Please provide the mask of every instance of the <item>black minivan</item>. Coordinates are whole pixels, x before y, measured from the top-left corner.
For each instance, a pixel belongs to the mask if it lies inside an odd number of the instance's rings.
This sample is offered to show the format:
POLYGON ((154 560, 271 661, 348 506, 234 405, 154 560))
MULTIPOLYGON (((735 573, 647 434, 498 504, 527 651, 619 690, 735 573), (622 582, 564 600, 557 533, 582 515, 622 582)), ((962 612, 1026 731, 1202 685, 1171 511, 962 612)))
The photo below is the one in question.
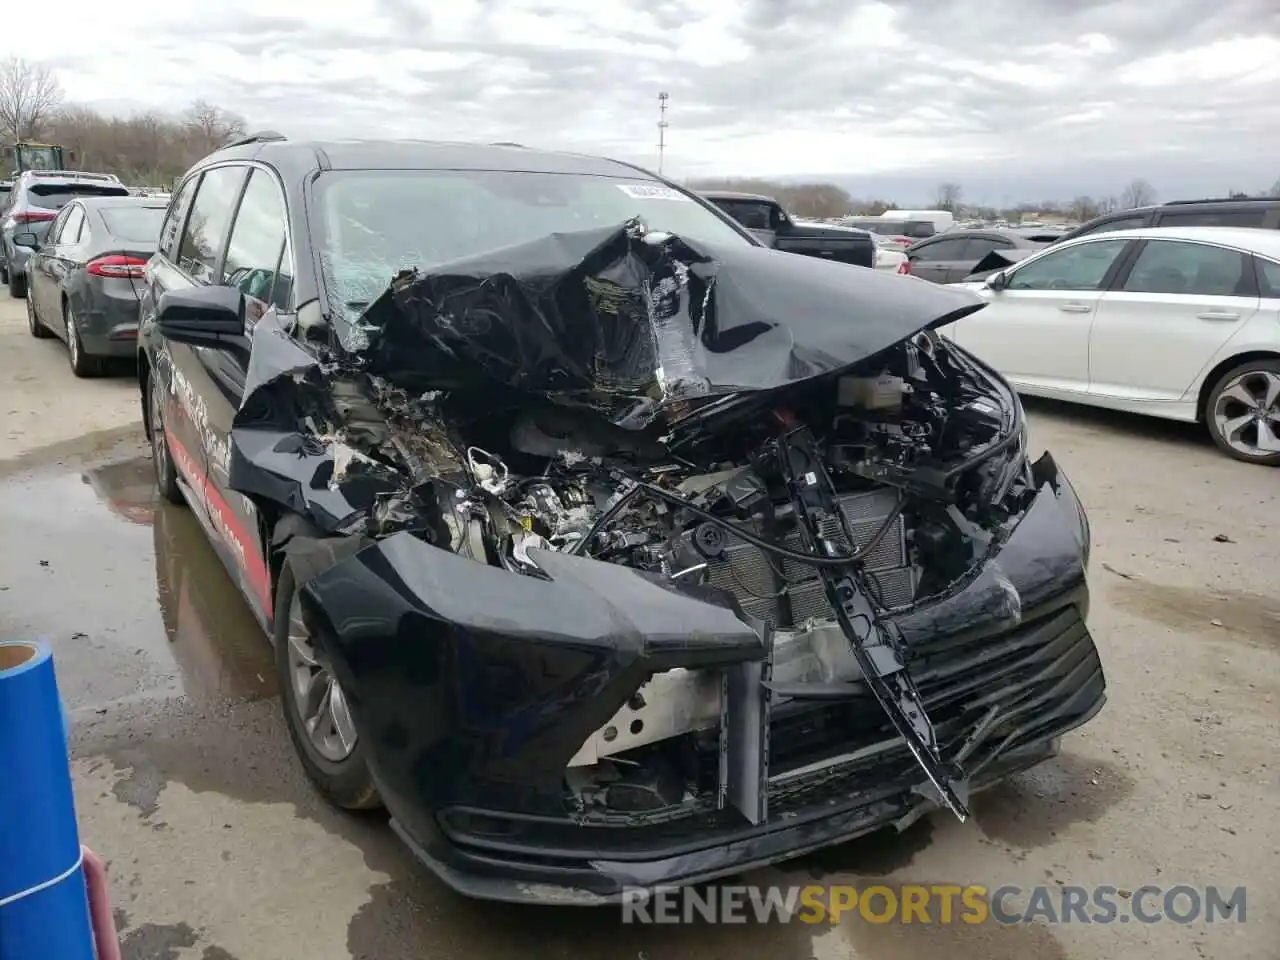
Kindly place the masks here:
POLYGON ((1158 226, 1163 227, 1214 226, 1280 229, 1280 198, 1256 198, 1252 199, 1211 199, 1178 201, 1117 211, 1094 218, 1058 238, 1060 242, 1086 235, 1112 231, 1158 226))

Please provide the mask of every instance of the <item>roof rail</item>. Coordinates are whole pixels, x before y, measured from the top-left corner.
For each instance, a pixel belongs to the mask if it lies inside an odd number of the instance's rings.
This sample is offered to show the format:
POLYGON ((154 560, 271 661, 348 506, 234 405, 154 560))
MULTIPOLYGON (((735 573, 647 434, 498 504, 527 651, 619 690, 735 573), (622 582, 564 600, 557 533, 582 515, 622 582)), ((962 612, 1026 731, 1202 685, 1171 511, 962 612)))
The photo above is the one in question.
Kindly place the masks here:
POLYGON ((1199 199, 1167 201, 1163 206, 1188 205, 1211 203, 1234 203, 1275 201, 1278 198, 1255 196, 1245 197, 1209 198, 1199 199))
POLYGON ((223 149, 241 146, 259 142, 283 141, 287 139, 284 135, 275 131, 265 130, 248 134, 234 141, 228 143, 223 146, 223 149))
POLYGON ((501 141, 497 142, 490 143, 491 146, 500 147, 510 147, 524 149, 528 149, 524 145, 516 142, 501 141))

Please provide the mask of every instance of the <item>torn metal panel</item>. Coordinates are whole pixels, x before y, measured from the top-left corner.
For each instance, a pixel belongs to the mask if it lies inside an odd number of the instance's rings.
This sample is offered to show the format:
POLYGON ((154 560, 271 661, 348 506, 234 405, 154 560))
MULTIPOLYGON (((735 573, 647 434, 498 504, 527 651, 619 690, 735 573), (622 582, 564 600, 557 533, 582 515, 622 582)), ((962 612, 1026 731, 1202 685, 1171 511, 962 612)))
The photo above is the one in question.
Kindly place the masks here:
POLYGON ((721 595, 695 587, 682 588, 629 568, 538 550, 530 553, 547 578, 516 576, 428 545, 405 532, 374 544, 310 580, 303 591, 304 613, 328 642, 337 672, 371 742, 383 789, 408 806, 497 803, 561 812, 564 770, 584 741, 628 700, 646 676, 674 668, 709 668, 763 657, 762 641, 721 595))
POLYGON ((593 408, 617 423, 647 423, 660 405, 712 395, 774 389, 862 362, 924 329, 948 324, 981 308, 983 303, 967 292, 894 280, 811 258, 798 258, 752 246, 712 249, 664 235, 646 234, 638 222, 623 228, 557 235, 399 278, 366 312, 366 320, 378 331, 367 354, 371 370, 392 380, 435 388, 484 381, 593 408))

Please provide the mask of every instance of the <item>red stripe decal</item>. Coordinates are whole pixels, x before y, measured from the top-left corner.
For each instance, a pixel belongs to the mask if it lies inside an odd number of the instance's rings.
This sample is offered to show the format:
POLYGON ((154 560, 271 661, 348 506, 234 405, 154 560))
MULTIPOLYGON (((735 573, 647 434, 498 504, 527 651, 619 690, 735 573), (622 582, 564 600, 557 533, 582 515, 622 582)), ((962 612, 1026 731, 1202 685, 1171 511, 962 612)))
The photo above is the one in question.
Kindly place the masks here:
POLYGON ((273 603, 270 574, 258 545, 257 533, 251 534, 218 490, 197 466, 196 462, 166 424, 163 429, 175 464, 198 495, 209 508, 215 528, 219 530, 252 588, 259 599, 268 618, 273 617, 273 603))

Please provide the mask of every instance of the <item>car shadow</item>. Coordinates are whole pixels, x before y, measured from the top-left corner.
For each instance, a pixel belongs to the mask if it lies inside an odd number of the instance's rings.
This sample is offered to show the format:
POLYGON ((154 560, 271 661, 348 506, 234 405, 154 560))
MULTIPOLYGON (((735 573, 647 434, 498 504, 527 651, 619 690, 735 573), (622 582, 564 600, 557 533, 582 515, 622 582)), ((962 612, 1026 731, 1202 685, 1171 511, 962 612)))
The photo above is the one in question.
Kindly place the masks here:
POLYGON ((1030 415, 1093 430, 1120 438, 1135 437, 1166 443, 1178 444, 1190 449, 1206 450, 1214 447, 1203 424, 1186 422, 1039 397, 1021 396, 1021 400, 1025 411, 1030 415))

